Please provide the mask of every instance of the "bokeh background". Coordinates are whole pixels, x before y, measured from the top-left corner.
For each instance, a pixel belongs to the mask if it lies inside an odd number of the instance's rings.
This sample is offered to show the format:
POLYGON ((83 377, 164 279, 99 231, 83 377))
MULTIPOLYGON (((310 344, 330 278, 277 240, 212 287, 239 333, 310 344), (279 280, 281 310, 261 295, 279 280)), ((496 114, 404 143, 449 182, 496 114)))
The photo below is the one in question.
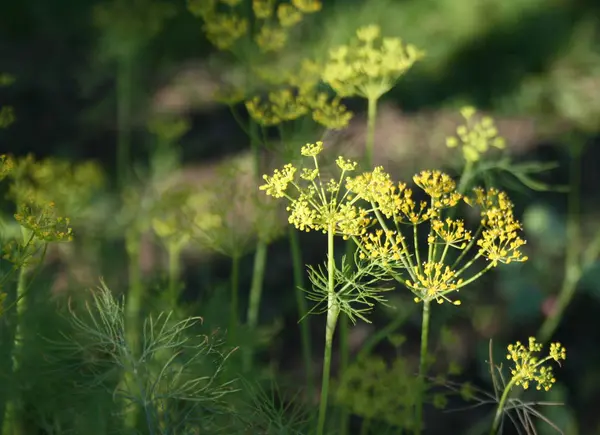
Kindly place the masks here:
MULTIPOLYGON (((459 122, 458 108, 471 104, 495 119, 500 132, 507 140, 509 154, 515 163, 535 161, 552 168, 534 175, 539 182, 534 191, 510 176, 503 178, 524 224, 530 261, 496 270, 469 290, 460 309, 441 309, 433 327, 445 353, 462 362, 462 376, 482 388, 490 388, 488 354, 490 338, 497 358, 503 358, 505 345, 537 333, 551 311, 564 284, 569 250, 580 259, 600 231, 600 148, 600 3, 594 0, 327 0, 305 34, 281 60, 343 41, 361 25, 378 23, 386 35, 399 36, 427 53, 382 101, 377 122, 375 162, 389 168, 397 178, 407 179, 418 169, 452 167, 456 162, 445 146, 445 138, 459 122), (569 194, 580 199, 569 212, 569 194), (584 144, 581 159, 572 150, 584 144), (569 218, 578 231, 568 231, 569 218)), ((228 162, 248 160, 251 145, 226 106, 212 99, 213 91, 241 74, 239 65, 223 56, 205 39, 201 21, 187 10, 185 1, 169 0, 162 19, 154 19, 164 7, 150 0, 121 1, 121 13, 104 20, 99 9, 105 2, 94 0, 4 1, 0 7, 0 72, 12 75, 14 82, 0 88, 0 104, 14 107, 15 122, 0 132, 0 153, 54 157, 78 163, 94 160, 104 171, 106 182, 100 195, 103 213, 74 222, 76 233, 101 244, 100 248, 61 254, 44 284, 54 292, 82 290, 95 285, 102 275, 116 291, 127 288, 123 236, 111 227, 116 212, 110 210, 122 184, 118 177, 118 108, 124 93, 131 97, 130 124, 131 153, 126 162, 142 181, 156 145, 147 122, 160 114, 188 121, 190 127, 179 140, 181 175, 209 186, 217 168, 228 162), (132 79, 127 85, 119 81, 124 67, 132 79)), ((564 344, 569 352, 565 366, 556 369, 558 383, 543 400, 565 403, 543 409, 545 414, 568 434, 600 434, 600 345, 600 264, 597 257, 587 262, 553 338, 564 344)), ((300 340, 287 241, 283 236, 270 247, 260 323, 269 327, 261 359, 287 375, 301 372, 300 340)), ((226 311, 231 262, 217 253, 192 249, 184 264, 186 298, 198 301, 202 294, 221 295, 219 303, 200 305, 200 314, 216 327, 226 311)), ((357 114, 345 132, 325 132, 330 141, 350 151, 363 144, 366 106, 362 100, 347 100, 347 105, 357 114)), ((440 413, 430 433, 466 433, 487 410, 440 413), (443 431, 448 421, 458 424, 456 432, 443 431)), ((376 309, 371 325, 359 323, 351 331, 354 352, 396 313, 376 309)), ((318 234, 300 236, 306 263, 314 264, 323 260, 323 243, 318 234)), ((246 298, 252 275, 253 246, 243 252, 240 269, 242 300, 246 298)), ((143 256, 147 275, 159 274, 164 261, 150 241, 143 256)), ((402 326, 407 354, 417 350, 419 322, 417 316, 402 326)), ((315 356, 321 356, 322 318, 313 319, 315 356)), ((168 182, 175 173, 165 173, 148 183, 168 182)), ((390 355, 391 346, 380 345, 377 351, 390 355)), ((541 423, 539 433, 554 433, 550 427, 541 423)), ((238 194, 253 180, 241 179, 238 194)), ((244 227, 244 210, 239 212, 239 225, 244 227)))

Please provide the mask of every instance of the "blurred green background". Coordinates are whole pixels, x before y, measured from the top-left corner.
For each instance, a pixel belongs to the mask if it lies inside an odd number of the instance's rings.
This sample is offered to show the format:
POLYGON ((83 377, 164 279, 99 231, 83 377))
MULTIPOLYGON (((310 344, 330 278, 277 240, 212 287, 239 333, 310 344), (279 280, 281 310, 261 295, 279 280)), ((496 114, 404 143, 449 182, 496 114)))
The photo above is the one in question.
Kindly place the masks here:
MULTIPOLYGON (((526 190, 518 183, 507 184, 525 227, 530 261, 493 272, 473 288, 460 310, 445 310, 433 321, 448 324, 456 339, 449 346, 459 355, 469 379, 483 388, 488 384, 488 340, 492 337, 497 357, 502 357, 506 344, 536 333, 561 286, 565 271, 565 255, 570 237, 567 231, 567 194, 578 195, 581 207, 576 213, 583 243, 572 248, 580 254, 600 229, 600 2, 593 0, 327 0, 304 41, 293 41, 310 50, 346 39, 360 25, 379 23, 385 35, 398 36, 426 51, 426 56, 384 98, 385 108, 379 112, 377 146, 387 147, 377 163, 409 171, 398 176, 408 179, 416 169, 448 166, 444 142, 435 128, 454 124, 459 107, 469 104, 494 117, 515 161, 557 162, 558 167, 539 176, 545 185, 557 187, 540 191, 526 190), (585 142, 581 163, 571 166, 573 147, 585 142), (564 192, 574 173, 582 179, 577 192, 564 192)), ((0 152, 23 156, 31 152, 38 158, 54 156, 77 162, 94 159, 106 170, 110 192, 117 189, 117 62, 120 50, 135 52, 132 97, 132 162, 141 168, 148 164, 151 152, 146 124, 155 112, 188 118, 191 127, 181 140, 181 161, 199 178, 211 177, 211 167, 249 152, 249 142, 232 118, 227 106, 211 101, 210 93, 227 74, 235 74, 235 64, 219 63, 216 51, 204 37, 199 20, 189 13, 184 1, 168 1, 170 12, 155 32, 141 36, 140 23, 151 17, 152 1, 123 2, 123 12, 111 31, 94 21, 94 8, 103 2, 91 0, 31 0, 3 2, 0 8, 0 72, 14 76, 14 84, 0 88, 0 104, 14 107, 16 122, 0 132, 0 152)), ((544 413, 569 434, 600 434, 600 345, 600 262, 591 260, 553 337, 569 350, 565 366, 556 370, 558 383, 546 400, 565 403, 544 413)), ((294 372, 301 363, 297 319, 290 279, 291 267, 285 239, 272 245, 260 323, 280 325, 264 352, 265 361, 276 362, 282 371, 294 372)), ((186 292, 191 300, 203 292, 213 292, 227 284, 229 263, 216 254, 185 262, 186 292)), ((90 260, 92 281, 117 269, 122 242, 117 235, 101 252, 105 257, 90 260)), ((322 260, 322 243, 318 235, 301 236, 306 263, 314 264, 322 260)), ((430 433, 446 433, 442 422, 453 421, 467 428, 471 417, 467 411, 445 414, 430 433)), ((244 298, 250 285, 253 252, 244 252, 240 274, 244 298)), ((375 311, 373 325, 354 328, 359 341, 385 322, 390 313, 375 311)), ((418 319, 402 328, 411 343, 418 343, 418 319)), ((360 114, 366 110, 361 101, 349 101, 347 105, 360 114)), ((217 323, 220 313, 199 313, 217 323)), ((539 434, 552 433, 550 426, 540 425, 539 434)), ((353 129, 341 139, 352 143, 353 129)), ((320 355, 321 344, 315 339, 315 352, 320 355)), ((315 336, 320 337, 321 326, 314 326, 315 336)))

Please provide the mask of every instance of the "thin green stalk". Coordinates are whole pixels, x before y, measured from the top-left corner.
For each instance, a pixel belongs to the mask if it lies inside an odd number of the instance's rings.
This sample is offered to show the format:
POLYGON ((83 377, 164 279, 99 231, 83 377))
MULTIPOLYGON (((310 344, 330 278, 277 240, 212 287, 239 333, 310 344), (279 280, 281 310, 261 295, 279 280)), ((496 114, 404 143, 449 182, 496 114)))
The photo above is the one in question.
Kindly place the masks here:
POLYGON ((469 181, 472 177, 473 162, 468 160, 467 159, 465 167, 461 175, 457 188, 457 192, 463 194, 468 186, 469 181))
POLYGON ((496 435, 502 420, 503 411, 510 392, 515 383, 518 378, 513 377, 509 383, 504 390, 498 405, 490 432, 490 435, 496 435))
MULTIPOLYGON (((19 367, 22 342, 22 325, 23 315, 26 309, 26 305, 27 301, 24 294, 26 288, 25 283, 27 268, 23 265, 19 270, 17 282, 16 295, 17 302, 15 324, 13 343, 9 351, 10 365, 13 376, 18 371, 19 367)), ((19 395, 8 400, 4 411, 3 426, 2 431, 3 435, 19 435, 22 431, 20 425, 18 411, 18 407, 19 395)))
POLYGON ((180 261, 180 256, 181 250, 179 246, 175 245, 168 246, 168 294, 169 300, 172 305, 169 309, 175 309, 179 299, 181 266, 180 261))
POLYGON ((423 421, 423 405, 425 393, 425 376, 427 361, 428 338, 430 315, 430 301, 423 301, 423 308, 422 324, 421 335, 420 357, 419 370, 419 386, 418 397, 416 403, 416 421, 415 434, 419 435, 422 431, 423 421))
POLYGON ((301 335, 303 359, 306 372, 308 391, 308 397, 314 397, 315 387, 312 366, 312 349, 310 331, 310 316, 305 316, 308 311, 306 300, 303 293, 304 283, 304 279, 302 257, 298 234, 294 228, 290 225, 288 231, 293 271, 294 290, 295 294, 299 317, 302 320, 301 325, 301 335))
MULTIPOLYGON (((130 355, 138 355, 141 347, 141 309, 144 290, 141 273, 140 262, 140 247, 139 236, 135 231, 127 235, 127 251, 129 263, 128 269, 129 279, 129 289, 127 296, 125 307, 125 329, 126 341, 130 355)), ((132 410, 125 415, 124 420, 125 427, 130 430, 134 430, 136 426, 140 410, 139 406, 135 405, 132 410)), ((126 390, 126 386, 131 382, 131 376, 130 372, 126 372, 125 376, 120 381, 122 389, 126 390)))
MULTIPOLYGON (((349 342, 349 319, 347 315, 342 315, 340 319, 340 373, 344 373, 348 366, 350 357, 349 342)), ((350 419, 350 414, 346 407, 341 410, 340 428, 339 431, 340 435, 344 435, 348 434, 350 419)), ((347 261, 351 261, 354 257, 356 246, 350 238, 346 243, 346 257, 347 261)), ((352 264, 354 267, 354 263, 352 260, 352 264)))
MULTIPOLYGON (((30 250, 34 241, 34 235, 30 232, 21 227, 21 233, 25 242, 24 244, 22 262, 17 269, 13 268, 5 274, 0 282, 0 287, 5 286, 14 271, 18 271, 16 288, 7 291, 7 306, 2 315, 7 317, 6 322, 7 328, 0 332, 0 342, 4 342, 1 364, 5 373, 15 373, 19 366, 19 359, 20 349, 22 345, 21 328, 23 317, 27 307, 27 299, 30 288, 41 269, 47 252, 48 244, 44 244, 40 259, 32 273, 29 284, 25 286, 27 271, 26 261, 33 255, 30 250), (15 313, 9 312, 12 307, 16 307, 15 313)), ((17 434, 22 431, 19 427, 19 421, 17 421, 16 398, 11 399, 7 396, 0 395, 0 424, 3 434, 17 434)))
POLYGON ((374 145, 375 139, 375 125, 377 110, 377 98, 368 98, 368 109, 367 130, 367 134, 365 152, 365 160, 366 170, 370 169, 373 164, 374 145))
POLYGON ((232 256, 231 284, 231 297, 229 329, 231 342, 234 343, 236 339, 236 335, 238 319, 239 291, 239 267, 240 259, 239 255, 232 256))
POLYGON ((127 343, 134 353, 138 351, 140 342, 140 328, 141 308, 144 289, 142 281, 140 262, 140 243, 137 235, 131 234, 128 237, 127 249, 128 259, 129 290, 126 301, 125 308, 127 339, 127 343))
POLYGON ((568 202, 568 208, 566 236, 567 243, 565 261, 565 273, 561 289, 553 312, 545 319, 536 336, 541 343, 546 343, 553 335, 574 295, 583 270, 580 265, 581 239, 579 216, 580 207, 581 169, 581 154, 577 152, 577 155, 572 157, 570 168, 570 184, 568 202))
MULTIPOLYGON (((250 329, 253 330, 258 326, 258 318, 266 266, 267 250, 268 246, 267 242, 259 238, 254 258, 254 263, 247 315, 247 323, 250 329)), ((253 348, 248 346, 244 355, 244 364, 245 370, 251 369, 253 354, 253 348)))
POLYGON ((117 80, 117 126, 118 130, 117 143, 117 178, 119 187, 125 186, 130 164, 131 141, 132 131, 132 116, 133 98, 132 94, 133 86, 133 59, 130 57, 118 60, 117 80))
POLYGON ((325 343, 321 390, 319 412, 318 418, 317 435, 324 435, 329 391, 330 371, 331 366, 332 346, 335 329, 339 313, 339 306, 335 298, 335 270, 334 247, 334 226, 330 224, 328 231, 328 304, 326 326, 325 343))

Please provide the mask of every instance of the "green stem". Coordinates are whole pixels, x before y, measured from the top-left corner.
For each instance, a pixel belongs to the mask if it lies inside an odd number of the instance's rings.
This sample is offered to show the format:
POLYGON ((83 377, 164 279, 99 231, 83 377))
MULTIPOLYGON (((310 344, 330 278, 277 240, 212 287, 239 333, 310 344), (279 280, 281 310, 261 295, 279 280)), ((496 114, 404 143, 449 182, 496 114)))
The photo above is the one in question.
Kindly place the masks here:
MULTIPOLYGON (((16 295, 17 300, 14 333, 11 347, 8 351, 10 372, 16 376, 20 363, 20 357, 22 346, 22 327, 23 315, 27 306, 27 301, 24 295, 26 289, 25 282, 27 267, 23 264, 19 270, 17 282, 16 295)), ((4 414, 2 432, 5 435, 17 435, 22 433, 19 420, 18 409, 19 395, 7 400, 4 414)), ((23 233, 25 239, 25 230, 21 229, 23 233)))
MULTIPOLYGON (((247 314, 247 323, 251 331, 254 331, 258 325, 258 318, 264 279, 268 245, 265 240, 259 239, 257 245, 254 260, 254 265, 247 314)), ((253 350, 252 346, 248 346, 244 355, 244 364, 245 370, 249 370, 252 366, 253 350)))
POLYGON ((333 339, 339 311, 339 306, 335 298, 335 270, 334 247, 334 228, 330 223, 328 231, 328 304, 326 326, 325 343, 321 390, 319 412, 318 418, 317 435, 323 435, 325 426, 327 406, 328 402, 331 361, 333 339))
MULTIPOLYGON (((126 235, 126 249, 128 256, 129 292, 128 290, 125 308, 125 329, 126 341, 131 358, 139 354, 141 347, 141 337, 140 339, 142 313, 140 312, 142 304, 144 289, 141 276, 140 259, 140 246, 139 235, 134 231, 126 235)), ((124 420, 125 427, 131 431, 135 429, 140 411, 139 406, 135 405, 131 411, 126 413, 124 420)), ((120 382, 120 388, 127 392, 128 386, 132 381, 131 371, 127 371, 120 382)))
POLYGON ((238 315, 239 283, 239 266, 240 260, 239 255, 232 256, 231 284, 231 291, 229 331, 230 332, 229 336, 232 343, 235 343, 236 337, 238 319, 238 315))
POLYGON ((420 353, 419 374, 419 390, 416 405, 416 421, 415 434, 419 435, 422 431, 423 421, 423 405, 425 393, 425 375, 427 363, 428 334, 429 330, 430 310, 430 301, 423 301, 423 310, 420 353))
POLYGON ((373 164, 374 145, 375 139, 375 125, 377 110, 377 98, 368 98, 368 111, 367 128, 367 132, 365 152, 365 163, 366 167, 365 170, 369 170, 373 164))
POLYGON ((471 174, 473 166, 473 162, 471 161, 467 161, 464 169, 462 173, 458 184, 457 191, 459 193, 464 194, 464 193, 467 188, 471 178, 471 174))
POLYGON ((503 410, 509 395, 509 394, 517 379, 518 378, 512 378, 511 380, 504 390, 498 405, 490 432, 490 435, 496 435, 502 420, 503 410))
MULTIPOLYGON (((340 318, 340 373, 344 373, 348 366, 350 357, 349 342, 349 320, 348 316, 342 314, 340 318)), ((345 435, 348 433, 350 420, 350 414, 346 408, 341 409, 341 417, 339 433, 341 435, 345 435)), ((353 261, 356 248, 356 244, 350 239, 346 243, 346 260, 351 263, 354 270, 355 268, 354 261, 353 261)))
POLYGON ((314 379, 312 367, 312 349, 310 331, 310 317, 305 315, 308 311, 306 300, 303 293, 304 281, 302 255, 297 231, 290 225, 288 229, 292 262, 293 272, 294 289, 299 317, 300 319, 304 319, 301 323, 301 336, 303 356, 308 388, 308 397, 313 398, 315 390, 314 379))
POLYGON ((175 309, 179 300, 180 284, 180 273, 181 269, 180 264, 180 255, 181 249, 176 245, 171 245, 168 249, 168 297, 171 304, 170 309, 175 309))
POLYGON ((579 261, 579 257, 581 250, 581 238, 579 216, 580 209, 581 167, 581 155, 579 153, 571 158, 570 173, 570 193, 568 197, 568 211, 566 235, 567 243, 565 259, 565 273, 561 289, 553 312, 545 319, 536 336, 541 343, 545 343, 552 337, 575 293, 582 271, 579 261))
POLYGON ((129 57, 118 60, 117 80, 117 127, 118 131, 117 144, 117 178, 119 187, 125 186, 129 170, 132 129, 132 110, 133 100, 132 96, 133 78, 133 59, 129 57))

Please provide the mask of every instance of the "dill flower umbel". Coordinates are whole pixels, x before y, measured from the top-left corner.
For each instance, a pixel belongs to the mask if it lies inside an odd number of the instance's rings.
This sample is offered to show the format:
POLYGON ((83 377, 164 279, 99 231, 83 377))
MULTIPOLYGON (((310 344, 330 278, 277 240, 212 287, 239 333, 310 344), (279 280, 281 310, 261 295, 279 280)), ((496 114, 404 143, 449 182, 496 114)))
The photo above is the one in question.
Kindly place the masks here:
POLYGON ((413 181, 430 199, 417 201, 413 190, 404 183, 395 184, 381 166, 371 171, 346 180, 346 186, 349 191, 369 204, 381 229, 367 231, 356 239, 363 259, 381 259, 383 246, 391 249, 389 259, 381 264, 398 276, 400 281, 415 294, 415 301, 438 302, 450 301, 457 306, 460 300, 450 300, 448 295, 469 284, 500 263, 507 264, 514 261, 526 261, 527 257, 522 254, 521 249, 525 242, 520 236, 521 225, 515 218, 512 211, 513 205, 506 194, 493 188, 486 190, 480 188, 474 189, 472 198, 466 197, 456 191, 456 184, 450 176, 439 171, 423 171, 413 177, 413 181), (480 226, 476 231, 469 230, 463 220, 451 218, 448 212, 463 202, 481 208, 480 226), (387 240, 376 244, 385 235, 387 240), (487 265, 479 260, 488 259, 487 265), (424 231, 427 238, 420 237, 424 231))
POLYGON ((319 141, 313 144, 306 144, 301 151, 302 156, 306 157, 313 161, 313 167, 303 168, 297 178, 298 168, 288 163, 280 170, 275 170, 272 176, 264 175, 265 184, 258 188, 274 198, 286 197, 290 202, 286 209, 289 213, 288 221, 298 229, 302 231, 321 231, 325 233, 330 230, 346 239, 363 234, 369 222, 368 211, 355 205, 357 197, 352 198, 347 191, 342 191, 342 181, 346 173, 354 171, 357 164, 341 157, 336 160, 336 164, 340 172, 340 176, 337 180, 332 178, 326 181, 322 179, 317 157, 323 150, 323 143, 319 141), (288 187, 293 187, 295 194, 288 193, 288 187))
POLYGON ((566 359, 566 349, 559 343, 551 343, 549 355, 541 359, 533 355, 540 353, 542 349, 542 343, 537 343, 535 337, 530 337, 527 347, 518 341, 514 344, 508 346, 508 350, 507 359, 513 361, 515 365, 511 368, 512 382, 516 385, 520 385, 524 389, 528 389, 531 381, 537 383, 536 389, 548 391, 556 381, 551 367, 544 364, 548 361, 553 360, 560 364, 560 361, 566 359))
POLYGON ((369 99, 377 99, 391 89, 397 80, 418 60, 424 55, 413 45, 405 45, 400 38, 381 37, 381 31, 378 25, 368 25, 358 29, 356 33, 356 40, 347 45, 342 45, 330 51, 329 59, 322 73, 323 80, 327 83, 342 97, 359 96, 369 99))
POLYGON ((499 136, 498 131, 491 117, 484 117, 479 120, 475 120, 476 110, 472 106, 463 107, 460 112, 465 121, 465 124, 458 126, 456 130, 457 136, 448 137, 445 144, 450 148, 454 148, 461 144, 463 153, 465 160, 472 162, 478 161, 482 155, 486 153, 491 146, 500 149, 504 149, 506 145, 503 137, 499 136))

